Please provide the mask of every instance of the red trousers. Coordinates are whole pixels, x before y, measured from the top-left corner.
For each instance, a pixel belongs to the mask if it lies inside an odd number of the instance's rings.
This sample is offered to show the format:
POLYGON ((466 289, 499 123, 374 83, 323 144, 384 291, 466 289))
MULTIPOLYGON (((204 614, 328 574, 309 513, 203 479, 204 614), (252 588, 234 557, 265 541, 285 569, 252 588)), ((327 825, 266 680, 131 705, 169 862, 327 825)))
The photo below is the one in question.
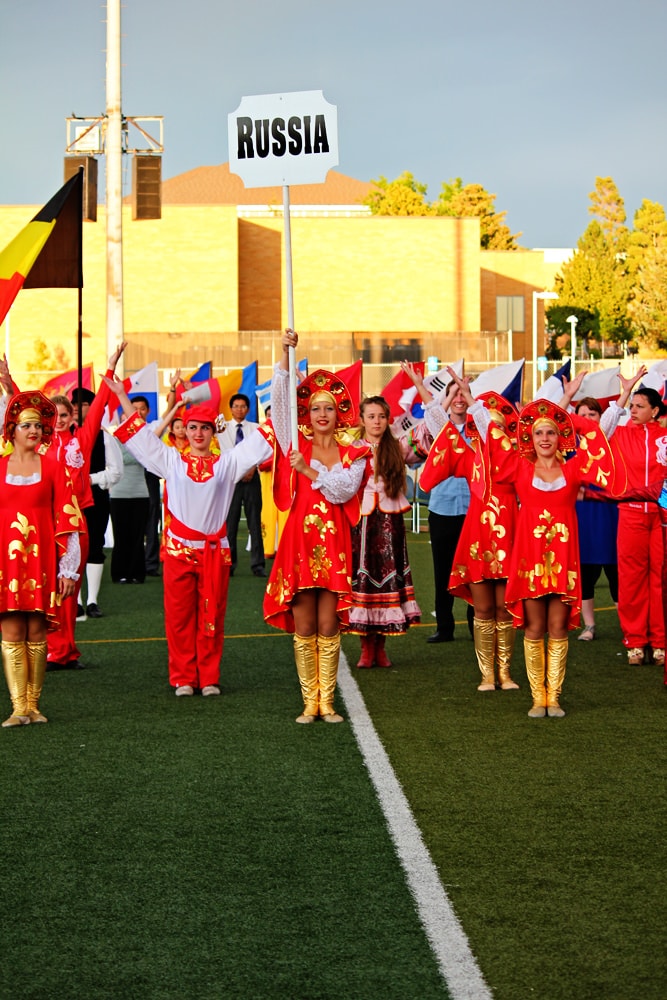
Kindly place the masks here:
POLYGON ((619 505, 619 520, 617 541, 619 586, 619 619, 623 634, 624 645, 628 648, 641 648, 649 644, 655 649, 665 649, 665 627, 662 592, 663 546, 661 512, 651 504, 648 513, 631 505, 619 505))
POLYGON ((83 520, 84 530, 79 535, 79 542, 81 550, 81 560, 78 568, 79 578, 75 592, 72 596, 64 599, 57 606, 57 614, 60 627, 56 630, 47 632, 47 661, 57 663, 66 664, 79 658, 80 654, 75 641, 75 631, 77 608, 82 578, 88 558, 89 540, 87 525, 83 520))
POLYGON ((226 610, 230 569, 228 564, 221 565, 221 597, 215 613, 215 634, 205 635, 200 624, 204 621, 203 570, 203 557, 198 557, 195 549, 192 562, 164 554, 163 569, 165 628, 168 646, 169 676, 171 686, 190 685, 195 688, 202 688, 208 685, 219 684, 220 668, 224 642, 224 622, 226 610))

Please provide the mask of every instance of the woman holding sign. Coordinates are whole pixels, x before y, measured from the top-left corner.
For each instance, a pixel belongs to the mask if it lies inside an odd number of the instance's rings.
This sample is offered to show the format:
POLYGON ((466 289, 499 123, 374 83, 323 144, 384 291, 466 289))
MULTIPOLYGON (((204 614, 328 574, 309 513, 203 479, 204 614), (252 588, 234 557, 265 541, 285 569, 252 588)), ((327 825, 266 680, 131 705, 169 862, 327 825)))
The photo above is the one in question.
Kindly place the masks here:
POLYGON ((346 384, 330 372, 318 370, 304 380, 297 388, 298 422, 301 428, 296 447, 290 447, 289 378, 289 349, 296 346, 299 337, 289 329, 282 337, 282 357, 273 376, 271 403, 272 421, 277 441, 275 489, 278 509, 290 510, 266 590, 263 615, 269 624, 293 634, 295 658, 304 704, 298 723, 312 723, 318 716, 330 724, 344 721, 334 708, 341 630, 350 622, 352 561, 351 528, 360 518, 359 492, 364 480, 369 449, 363 445, 344 446, 336 441, 337 430, 356 425, 355 408, 346 384))

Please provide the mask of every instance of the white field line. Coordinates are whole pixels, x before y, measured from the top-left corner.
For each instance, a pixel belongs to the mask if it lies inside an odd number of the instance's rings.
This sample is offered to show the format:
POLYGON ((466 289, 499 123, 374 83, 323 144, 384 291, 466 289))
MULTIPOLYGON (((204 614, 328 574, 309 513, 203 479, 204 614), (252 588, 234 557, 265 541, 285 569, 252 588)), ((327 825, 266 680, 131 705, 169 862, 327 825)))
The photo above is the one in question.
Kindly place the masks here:
POLYGON ((467 938, 452 907, 399 782, 373 724, 358 686, 350 671, 349 665, 341 650, 338 677, 338 685, 346 705, 347 715, 374 785, 421 921, 453 1000, 492 1000, 492 994, 484 979, 470 948, 467 938))

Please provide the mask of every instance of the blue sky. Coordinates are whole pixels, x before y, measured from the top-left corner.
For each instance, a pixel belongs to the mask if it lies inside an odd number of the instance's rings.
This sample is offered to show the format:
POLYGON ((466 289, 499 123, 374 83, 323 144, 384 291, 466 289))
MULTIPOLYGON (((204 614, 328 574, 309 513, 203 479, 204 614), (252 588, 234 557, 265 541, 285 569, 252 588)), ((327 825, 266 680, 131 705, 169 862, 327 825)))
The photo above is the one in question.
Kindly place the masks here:
MULTIPOLYGON (((537 0, 478 0, 477 4, 424 0, 413 8, 388 0, 339 0, 325 4, 312 0, 246 0, 244 4, 220 0, 123 0, 123 110, 126 115, 165 115, 164 178, 228 159, 226 119, 245 95, 321 89, 338 111, 340 171, 363 180, 411 171, 435 200, 442 181, 458 176, 496 193, 496 210, 507 210, 507 223, 525 247, 573 247, 588 223, 588 196, 597 175, 614 177, 631 218, 644 197, 667 205, 667 58, 667 5, 648 0, 625 4, 586 0, 564 0, 558 5, 537 0)), ((2 143, 0 149, 0 204, 42 204, 61 185, 66 116, 103 114, 105 104, 105 7, 101 0, 24 0, 3 4, 0 14, 2 143)))

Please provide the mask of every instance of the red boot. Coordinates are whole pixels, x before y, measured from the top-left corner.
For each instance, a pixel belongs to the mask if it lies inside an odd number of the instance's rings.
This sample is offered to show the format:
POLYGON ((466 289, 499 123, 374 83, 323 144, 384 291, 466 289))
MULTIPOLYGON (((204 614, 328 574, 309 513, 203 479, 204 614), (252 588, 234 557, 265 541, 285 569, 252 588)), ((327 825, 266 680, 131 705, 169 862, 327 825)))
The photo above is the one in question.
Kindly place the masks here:
POLYGON ((369 668, 373 667, 375 658, 375 634, 361 635, 361 655, 356 668, 369 668))
POLYGON ((377 667, 390 668, 392 664, 385 650, 385 635, 377 634, 376 638, 375 655, 375 662, 377 667))

